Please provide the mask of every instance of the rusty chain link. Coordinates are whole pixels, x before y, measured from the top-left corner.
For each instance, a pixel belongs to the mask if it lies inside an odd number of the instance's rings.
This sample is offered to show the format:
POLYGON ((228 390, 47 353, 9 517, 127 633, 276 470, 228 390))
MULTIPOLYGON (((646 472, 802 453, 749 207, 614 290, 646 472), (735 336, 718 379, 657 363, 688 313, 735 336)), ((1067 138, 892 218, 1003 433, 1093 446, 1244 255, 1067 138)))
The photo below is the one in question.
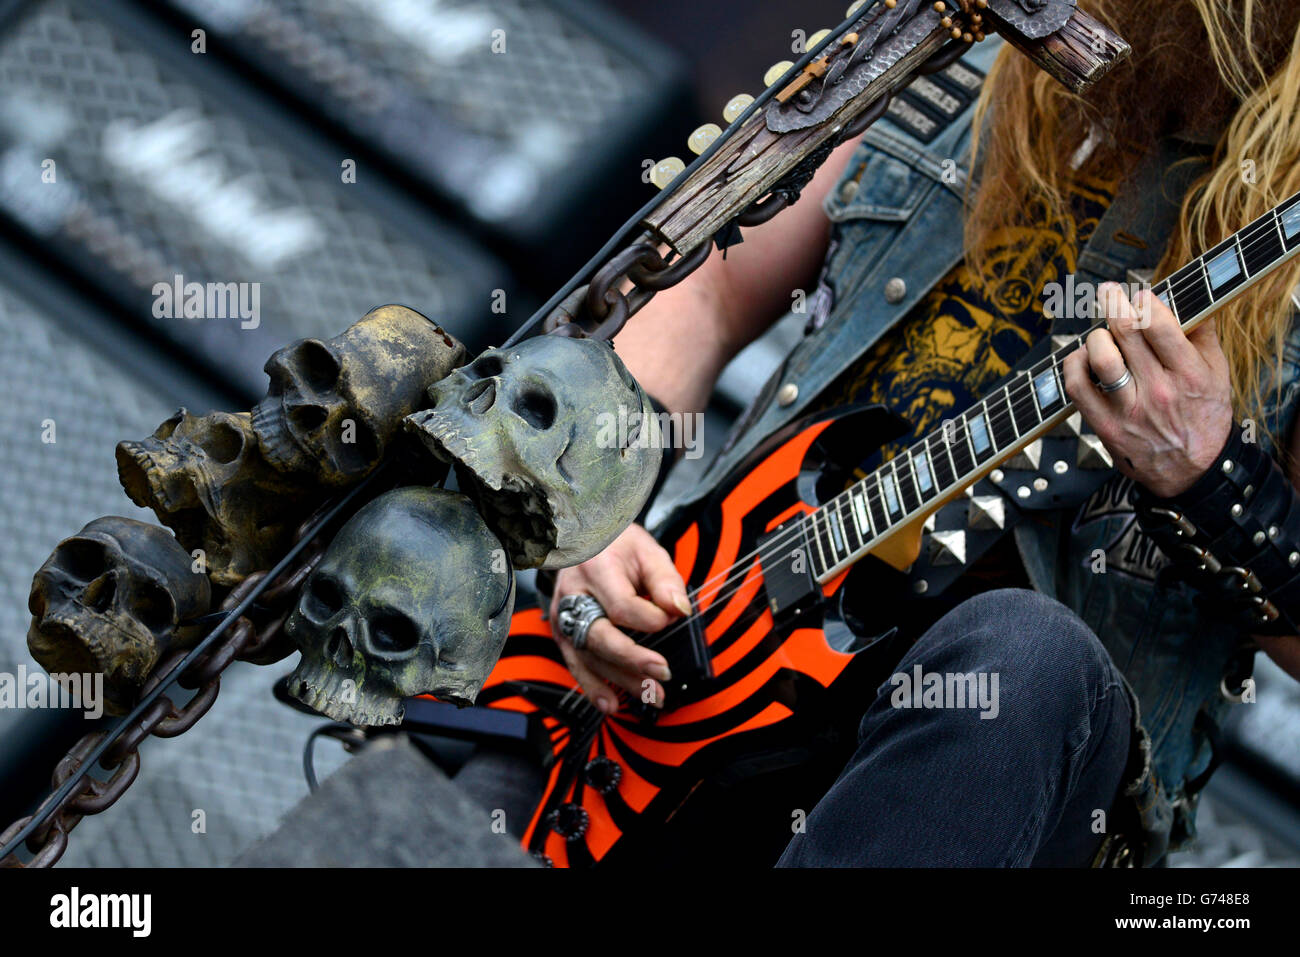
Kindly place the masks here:
MULTIPOLYGON (((186 732, 212 708, 218 696, 222 672, 237 660, 270 665, 294 651, 281 632, 294 595, 322 557, 327 543, 319 537, 326 527, 376 480, 378 471, 339 499, 327 504, 300 526, 293 549, 272 570, 252 574, 226 596, 219 610, 228 614, 194 649, 177 649, 155 666, 140 693, 140 705, 112 731, 95 731, 84 736, 63 755, 52 776, 52 792, 33 814, 17 819, 0 833, 0 867, 50 867, 66 852, 70 833, 85 816, 101 813, 115 804, 138 777, 141 766, 139 747, 149 737, 171 738, 186 732), (196 693, 179 708, 162 690, 173 683, 196 693), (96 754, 98 766, 111 773, 103 781, 88 776, 96 754), (248 615, 258 597, 257 614, 269 616, 260 629, 248 615), (22 835, 31 858, 20 862, 15 842, 22 835), (222 629, 228 633, 219 644, 214 639, 222 629), (242 607, 244 611, 231 621, 229 615, 242 607)), ((815 149, 761 197, 750 204, 712 239, 671 260, 661 253, 655 238, 648 230, 594 271, 589 283, 575 287, 543 318, 543 333, 610 340, 656 293, 680 283, 705 263, 716 244, 724 247, 739 227, 753 227, 769 220, 793 203, 835 146, 857 137, 886 111, 893 94, 885 92, 842 130, 815 149)), ((962 55, 965 44, 946 44, 915 70, 917 74, 938 72, 962 55)))
POLYGON ((375 479, 374 475, 341 498, 322 507, 300 526, 288 555, 273 570, 254 573, 229 592, 219 607, 228 616, 195 648, 174 650, 153 668, 139 694, 141 714, 131 713, 112 731, 95 731, 82 736, 59 761, 52 776, 52 792, 33 814, 20 818, 0 832, 0 851, 9 846, 26 830, 25 848, 33 857, 22 863, 14 849, 0 860, 2 867, 50 867, 65 853, 70 833, 85 816, 99 814, 115 804, 138 777, 141 765, 139 747, 148 737, 172 738, 189 730, 216 703, 222 674, 235 660, 267 665, 283 659, 295 650, 281 631, 299 587, 320 561, 327 544, 321 533, 375 479), (179 707, 161 690, 173 683, 196 693, 179 707), (111 773, 103 781, 89 776, 90 764, 98 753, 98 767, 111 773), (221 641, 214 640, 233 612, 245 608, 226 628, 221 641), (253 618, 265 618, 259 628, 253 618), (59 794, 71 780, 73 786, 59 794))

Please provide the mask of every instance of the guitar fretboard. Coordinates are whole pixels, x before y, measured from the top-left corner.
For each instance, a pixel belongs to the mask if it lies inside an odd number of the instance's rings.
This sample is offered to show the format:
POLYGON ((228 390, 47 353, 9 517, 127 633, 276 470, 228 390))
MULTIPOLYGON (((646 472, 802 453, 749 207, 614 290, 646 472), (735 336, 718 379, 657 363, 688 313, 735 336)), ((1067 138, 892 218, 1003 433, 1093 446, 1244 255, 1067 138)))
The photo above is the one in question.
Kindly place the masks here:
MULTIPOLYGON (((796 522, 791 538, 782 537, 782 552, 797 548, 809 556, 815 578, 823 583, 854 563, 898 529, 928 513, 1063 421, 1074 409, 1065 394, 1060 364, 1085 336, 1078 336, 1026 371, 1019 372, 959 416, 944 421, 940 428, 796 522)), ((1151 288, 1153 294, 1172 310, 1187 332, 1235 296, 1300 252, 1300 194, 1295 195, 1151 288)))

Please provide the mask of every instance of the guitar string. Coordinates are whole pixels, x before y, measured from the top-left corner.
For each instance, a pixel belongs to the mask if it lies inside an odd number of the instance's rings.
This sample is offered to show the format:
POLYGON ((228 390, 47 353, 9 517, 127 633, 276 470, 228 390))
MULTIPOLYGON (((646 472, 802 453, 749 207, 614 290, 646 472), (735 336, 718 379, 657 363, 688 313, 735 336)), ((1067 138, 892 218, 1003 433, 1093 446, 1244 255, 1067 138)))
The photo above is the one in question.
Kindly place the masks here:
MULTIPOLYGON (((1002 387, 998 391, 980 400, 976 405, 961 414, 960 418, 967 423, 967 434, 970 435, 969 422, 972 417, 971 413, 977 406, 985 406, 984 418, 990 431, 995 432, 1000 427, 1010 422, 1014 425, 1014 419, 1016 412, 1025 406, 1035 390, 1035 379, 1042 375, 1034 376, 1030 370, 1018 374, 1014 382, 1002 387), (989 408, 989 404, 998 400, 1000 396, 998 392, 1002 393, 1007 401, 1007 410, 999 412, 989 408)), ((881 487, 880 473, 891 466, 882 465, 858 482, 857 486, 863 486, 863 496, 867 501, 867 506, 880 505, 887 519, 892 509, 887 508, 886 499, 883 492, 875 492, 866 485, 872 477, 876 478, 876 487, 881 487)), ((1059 372, 1059 357, 1077 348, 1080 341, 1093 331, 1106 326, 1106 320, 1104 319, 1077 337, 1074 342, 1058 350, 1042 360, 1039 364, 1047 363, 1049 368, 1055 372, 1059 372)), ((1206 282, 1207 290, 1209 285, 1208 272, 1204 267, 1204 255, 1196 260, 1202 267, 1201 274, 1189 278, 1181 287, 1175 287, 1172 283, 1172 276, 1156 285, 1153 289, 1163 285, 1169 285, 1169 293, 1175 297, 1179 295, 1178 288, 1185 292, 1203 278, 1206 282)), ((729 575, 740 564, 746 562, 759 552, 757 547, 753 552, 741 557, 734 566, 718 573, 707 581, 701 584, 697 590, 697 594, 712 584, 717 578, 729 575)), ((932 455, 933 451, 930 447, 932 440, 941 432, 933 432, 904 451, 908 455, 913 457, 916 450, 922 450, 928 455, 932 455)), ((1269 215, 1276 215, 1275 210, 1260 217, 1254 222, 1243 228, 1237 235, 1241 234, 1267 219, 1269 215)), ((792 543, 798 538, 797 534, 791 534, 790 538, 784 540, 776 539, 764 544, 771 546, 779 543, 782 545, 792 543)), ((1244 250, 1254 245, 1271 240, 1272 236, 1259 238, 1246 245, 1237 244, 1244 250)), ((848 494, 853 490, 846 490, 846 492, 839 493, 817 510, 825 509, 826 506, 836 502, 843 496, 848 494)), ((912 512, 908 512, 896 520, 886 522, 891 527, 906 519, 912 512)), ((950 448, 951 444, 949 440, 943 439, 943 445, 950 448)), ((791 528, 790 533, 795 533, 797 529, 797 524, 791 528)), ((1073 404, 1068 402, 1061 408, 1063 410, 1073 404)), ((719 588, 725 587, 727 583, 724 579, 719 588)), ((978 456, 973 455, 973 459, 978 463, 978 456)), ((899 474, 896 466, 894 470, 895 476, 899 474)), ((801 521, 809 518, 812 513, 808 514, 801 521)), ((1209 306, 1213 308, 1213 298, 1209 306)), ((901 486, 899 486, 900 498, 901 501, 901 486)), ((922 500, 921 505, 928 504, 922 500)), ((1004 459, 1015 453, 1010 453, 1004 459)), ((1283 205, 1290 200, 1278 205, 1283 205)), ((1280 232, 1278 238, 1282 238, 1280 232)), ((1270 228, 1277 224, 1273 223, 1270 228)))
MULTIPOLYGON (((751 558, 761 557, 760 553, 772 549, 779 550, 790 544, 798 544, 799 534, 818 512, 822 512, 830 505, 835 504, 838 512, 839 500, 846 495, 850 496, 855 489, 849 489, 831 498, 827 502, 801 517, 781 536, 754 548, 751 552, 743 556, 726 569, 717 573, 688 594, 690 599, 698 599, 719 578, 723 579, 716 587, 710 599, 711 606, 730 598, 743 587, 752 567, 751 558), (734 581, 737 587, 723 595, 723 590, 734 581)), ((1018 374, 1016 381, 1000 389, 1007 401, 1007 411, 991 415, 987 409, 984 416, 991 431, 1008 421, 1013 423, 1016 410, 1024 405, 1025 400, 1031 399, 1035 389, 1032 371, 1018 374)), ((1151 288, 1153 292, 1161 285, 1169 286, 1168 293, 1173 296, 1176 304, 1179 288, 1184 292, 1203 281, 1212 299, 1206 309, 1214 308, 1213 292, 1210 287, 1209 276, 1204 254, 1195 261, 1201 268, 1200 272, 1189 277, 1181 287, 1173 285, 1173 274, 1151 288)), ((887 500, 883 490, 875 493, 867 484, 875 476, 877 488, 881 486, 880 474, 887 468, 894 467, 882 465, 854 485, 861 488, 867 507, 879 506, 888 518, 887 500)), ((1107 326, 1104 318, 1084 333, 1080 334, 1074 342, 1051 354, 1044 360, 1054 372, 1059 368, 1058 357, 1077 348, 1080 341, 1093 331, 1107 326)), ((1282 244, 1284 257, 1288 251, 1285 247, 1285 236, 1280 230, 1276 237, 1271 235, 1261 236, 1243 245, 1238 238, 1235 245, 1244 255, 1245 250, 1278 239, 1282 244)), ((700 615, 692 613, 656 635, 665 640, 679 632, 700 615)), ((1235 239, 1271 216, 1275 217, 1269 228, 1280 226, 1280 220, 1276 210, 1291 200, 1286 200, 1276 208, 1260 217, 1234 235, 1235 239)), ((933 432, 905 451, 910 457, 913 449, 924 449, 927 454, 932 454, 929 443, 939 432, 933 432)), ((893 528, 904 522, 912 511, 887 524, 893 528)), ((982 400, 977 404, 987 406, 989 402, 997 400, 1000 396, 996 393, 982 400)), ((897 481, 898 471, 894 468, 895 482, 902 503, 901 486, 897 481)), ((863 539, 863 543, 856 551, 861 552, 870 544, 871 540, 863 539)), ((1073 407, 1073 403, 1067 402, 1057 413, 1073 407)), ((961 415, 964 420, 970 413, 969 409, 961 415)), ((812 530, 813 535, 818 534, 814 523, 812 530)), ((921 500, 918 507, 929 503, 921 500)), ((1253 283, 1255 279, 1247 279, 1246 283, 1253 283)), ((873 535, 873 540, 878 539, 880 535, 873 535)), ((655 647, 647 642, 646 647, 655 647)), ((1014 454, 1010 453, 1002 461, 1014 454)), ((853 509, 851 504, 845 507, 853 509)), ((950 440, 944 439, 946 445, 950 440)), ((1188 322, 1197 317, 1193 316, 1188 322)), ((662 642, 657 640, 656 645, 662 642)))

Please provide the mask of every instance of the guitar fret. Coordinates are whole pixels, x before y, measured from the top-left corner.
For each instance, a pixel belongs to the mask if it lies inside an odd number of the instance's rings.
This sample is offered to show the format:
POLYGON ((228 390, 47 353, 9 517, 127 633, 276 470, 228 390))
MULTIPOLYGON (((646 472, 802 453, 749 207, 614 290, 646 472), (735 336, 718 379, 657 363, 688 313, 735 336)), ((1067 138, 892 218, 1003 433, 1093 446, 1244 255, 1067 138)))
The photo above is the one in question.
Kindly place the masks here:
POLYGON ((1047 419, 1065 405, 1063 385, 1060 378, 1055 356, 1049 357, 1031 370, 1034 398, 1039 411, 1040 421, 1047 419))
POLYGON ((822 574, 831 567, 833 567, 832 563, 828 563, 825 552, 823 548, 823 537, 817 524, 818 512, 814 511, 810 516, 812 527, 812 535, 813 543, 816 548, 816 556, 820 558, 822 574))
POLYGON ((863 482, 865 496, 869 511, 873 521, 873 528, 878 536, 883 533, 890 525, 890 519, 885 507, 885 495, 878 472, 863 482), (866 483, 874 479, 876 487, 876 494, 871 494, 871 489, 866 483))
POLYGON ((1206 254, 1201 258, 1207 286, 1213 302, 1224 298, 1246 281, 1243 265, 1238 255, 1236 237, 1233 236, 1206 254))
POLYGON ((911 459, 909 453, 903 452, 892 461, 896 482, 900 490, 905 513, 909 514, 915 511, 921 504, 911 464, 911 459), (900 460, 902 464, 900 469, 900 460))
POLYGON ((992 436, 998 452, 1006 451, 1018 440, 1019 434, 1011 410, 1006 390, 1004 388, 998 390, 986 401, 987 417, 992 436))
POLYGON ((1008 401, 1012 409, 1013 421, 1018 434, 1022 435, 1031 431, 1041 423, 1031 382, 1027 373, 1022 376, 1017 376, 1007 388, 1008 401), (1022 380, 1026 387, 1023 394, 1018 393, 1022 380), (1014 393, 1016 398, 1010 398, 1014 393))
POLYGON ((849 491, 854 514, 858 524, 860 533, 864 540, 875 536, 875 532, 871 520, 870 513, 865 504, 865 492, 856 487, 849 491))
POLYGON ((851 497, 842 493, 836 497, 836 510, 850 555, 858 553, 865 543, 851 514, 851 497))
POLYGON ((925 440, 924 444, 927 450, 936 482, 939 489, 944 489, 952 485, 958 476, 955 465, 951 457, 951 451, 941 435, 933 435, 925 440), (939 439, 937 450, 931 440, 935 438, 939 439))
POLYGON ((1280 207, 1274 211, 1280 237, 1285 249, 1289 251, 1300 245, 1300 195, 1294 198, 1284 207, 1280 207))
POLYGON ((976 467, 976 461, 966 421, 963 416, 953 420, 951 425, 943 436, 958 477, 962 477, 973 472, 976 467))
POLYGON ((1180 321, 1189 321, 1203 312, 1212 302, 1202 260, 1198 258, 1173 274, 1170 278, 1170 285, 1180 321))
POLYGON ((922 503, 933 497, 936 491, 932 462, 927 446, 922 442, 922 449, 918 452, 911 452, 910 456, 919 495, 922 503))
POLYGON ((1248 274, 1253 277, 1263 272, 1281 258, 1285 252, 1284 238, 1281 232, 1277 216, 1271 211, 1238 234, 1242 237, 1241 243, 1242 257, 1248 274))
POLYGON ((989 422, 988 407, 984 401, 976 405, 973 410, 974 415, 964 419, 967 423, 967 436, 972 455, 977 464, 982 465, 991 458, 995 453, 989 422))

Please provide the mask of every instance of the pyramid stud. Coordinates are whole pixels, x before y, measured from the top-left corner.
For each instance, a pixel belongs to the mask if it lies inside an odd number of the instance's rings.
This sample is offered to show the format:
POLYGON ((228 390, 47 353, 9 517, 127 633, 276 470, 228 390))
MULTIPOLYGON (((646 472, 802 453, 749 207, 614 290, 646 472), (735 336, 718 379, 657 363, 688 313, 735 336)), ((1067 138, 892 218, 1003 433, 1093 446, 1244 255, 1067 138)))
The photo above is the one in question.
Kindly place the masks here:
POLYGON ((932 533, 935 531, 936 523, 936 514, 932 513, 925 521, 923 524, 923 530, 932 533))
POLYGON ((658 162, 651 172, 651 180, 658 188, 662 189, 669 185, 685 168, 685 163, 678 157, 672 156, 658 162))
POLYGON ((723 117, 729 126, 733 122, 753 103, 755 98, 751 95, 743 93, 735 96, 725 106, 723 112, 723 117))
POLYGON ((1064 421, 1051 431, 1050 436, 1060 438, 1079 438, 1083 433, 1083 421, 1080 412, 1073 412, 1064 421))
POLYGON ((965 564, 966 558, 966 549, 965 530, 955 530, 935 532, 931 538, 931 560, 934 565, 942 565, 965 564))
POLYGON ((1037 470, 1041 461, 1042 449, 1042 440, 1035 440, 1002 464, 1007 468, 1030 470, 1037 470))
POLYGON ((991 496, 977 495, 972 497, 968 504, 967 521, 969 527, 973 529, 988 530, 1004 529, 1006 520, 1004 500, 999 496, 991 496))
POLYGON ((1080 468, 1087 469, 1107 469, 1113 467, 1113 459, 1097 435, 1088 434, 1079 437, 1077 462, 1080 468))
POLYGON ((703 154, 722 133, 722 129, 717 125, 712 123, 706 123, 697 128, 688 139, 688 148, 697 155, 703 154))

